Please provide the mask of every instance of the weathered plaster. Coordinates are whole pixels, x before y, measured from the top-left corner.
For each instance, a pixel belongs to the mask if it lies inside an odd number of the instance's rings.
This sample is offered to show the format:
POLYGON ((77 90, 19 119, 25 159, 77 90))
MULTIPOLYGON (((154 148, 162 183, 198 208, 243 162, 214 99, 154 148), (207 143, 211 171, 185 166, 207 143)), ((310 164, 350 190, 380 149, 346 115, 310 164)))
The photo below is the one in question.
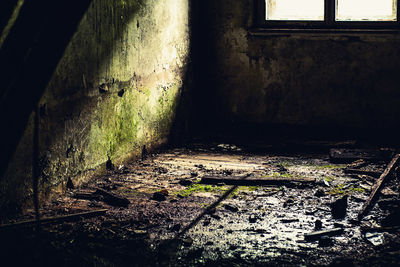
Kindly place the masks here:
MULTIPOLYGON (((78 181, 92 171, 97 170, 110 158, 116 164, 140 154, 144 144, 148 149, 163 143, 168 138, 182 90, 185 86, 189 49, 189 10, 188 0, 95 0, 83 18, 77 31, 68 46, 40 102, 40 159, 41 177, 40 184, 43 194, 55 188, 63 188, 68 178, 78 181)), ((31 197, 31 178, 32 121, 27 129, 4 179, 1 184, 0 205, 10 206, 23 203, 31 197)))
POLYGON ((400 126, 399 120, 400 112, 400 76, 397 74, 400 66, 400 39, 397 34, 332 34, 326 33, 316 34, 312 33, 256 36, 252 35, 254 8, 252 0, 227 1, 223 0, 212 0, 203 2, 205 8, 200 11, 207 20, 200 20, 202 37, 204 49, 200 48, 196 51, 200 56, 199 62, 208 73, 203 73, 201 77, 210 77, 201 86, 207 94, 198 103, 199 114, 208 118, 204 121, 215 119, 216 124, 244 123, 269 124, 307 125, 353 128, 392 128, 400 126), (214 98, 213 106, 202 110, 204 100, 214 98))

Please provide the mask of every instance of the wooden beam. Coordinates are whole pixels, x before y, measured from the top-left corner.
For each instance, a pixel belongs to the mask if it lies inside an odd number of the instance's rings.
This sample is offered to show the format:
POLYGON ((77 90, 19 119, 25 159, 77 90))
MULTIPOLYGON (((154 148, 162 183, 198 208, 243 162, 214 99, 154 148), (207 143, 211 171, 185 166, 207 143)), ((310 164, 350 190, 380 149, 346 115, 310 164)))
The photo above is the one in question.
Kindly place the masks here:
POLYGON ((400 154, 396 154, 389 164, 388 165, 385 170, 381 175, 380 177, 375 183, 372 189, 372 191, 368 199, 367 199, 358 215, 358 220, 360 220, 366 215, 370 208, 377 195, 377 194, 381 189, 384 182, 387 177, 392 174, 393 171, 399 162, 400 154))
POLYGON ((314 178, 297 178, 275 177, 250 177, 244 178, 240 176, 226 176, 228 177, 220 176, 205 176, 201 179, 200 183, 205 184, 217 184, 222 183, 228 185, 240 185, 244 186, 267 185, 279 185, 299 183, 315 183, 316 179, 314 178))
POLYGON ((329 236, 338 235, 343 233, 343 229, 341 228, 333 228, 335 229, 331 229, 319 231, 304 234, 304 237, 306 241, 310 241, 318 239, 323 236, 329 236))
POLYGON ((121 197, 111 193, 105 191, 101 189, 98 189, 92 194, 96 195, 100 195, 104 198, 104 202, 112 206, 123 207, 129 207, 127 206, 131 203, 130 202, 127 198, 121 197))
MULTIPOLYGON (((56 223, 60 222, 77 220, 81 218, 88 218, 105 214, 108 210, 106 209, 99 209, 101 210, 90 211, 73 214, 64 215, 60 216, 44 218, 40 220, 40 224, 51 223, 56 223)), ((0 225, 0 230, 3 230, 11 228, 18 227, 32 226, 37 224, 39 222, 36 220, 25 220, 27 221, 23 221, 15 223, 0 225)))

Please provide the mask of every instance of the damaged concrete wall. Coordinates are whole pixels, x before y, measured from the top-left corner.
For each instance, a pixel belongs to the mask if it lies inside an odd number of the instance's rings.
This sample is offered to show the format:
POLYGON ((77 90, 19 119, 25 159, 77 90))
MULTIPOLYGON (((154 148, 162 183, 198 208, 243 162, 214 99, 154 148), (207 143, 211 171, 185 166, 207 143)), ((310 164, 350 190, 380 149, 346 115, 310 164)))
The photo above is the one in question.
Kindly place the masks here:
MULTIPOLYGON (((189 19, 189 5, 187 0, 94 0, 81 22, 66 50, 39 104, 40 122, 39 128, 40 166, 40 191, 46 194, 55 188, 62 189, 68 178, 77 181, 103 166, 109 156, 113 162, 117 164, 129 158, 140 155, 143 146, 150 148, 166 142, 174 122, 176 110, 181 98, 182 93, 188 89, 189 19)), ((19 207, 32 198, 31 174, 33 118, 31 119, 12 161, 0 185, 0 207, 19 207)))
POLYGON ((262 36, 251 35, 254 17, 254 2, 250 0, 227 1, 223 0, 204 1, 199 11, 205 19, 199 19, 199 32, 202 36, 204 47, 197 49, 198 60, 209 73, 203 73, 199 80, 207 79, 200 87, 208 89, 206 97, 199 96, 200 117, 211 108, 201 109, 206 99, 213 99, 213 109, 207 115, 206 121, 218 116, 215 121, 228 123, 304 125, 352 128, 394 128, 400 126, 400 93, 399 89, 400 79, 398 72, 400 68, 400 39, 398 34, 339 34, 320 33, 266 34, 262 36))

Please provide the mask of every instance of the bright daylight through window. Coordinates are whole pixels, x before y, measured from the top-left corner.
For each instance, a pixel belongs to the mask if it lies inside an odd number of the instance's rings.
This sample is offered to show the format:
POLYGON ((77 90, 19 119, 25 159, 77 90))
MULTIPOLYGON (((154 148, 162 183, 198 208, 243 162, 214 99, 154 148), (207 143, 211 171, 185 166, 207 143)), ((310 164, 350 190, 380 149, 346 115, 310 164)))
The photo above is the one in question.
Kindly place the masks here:
POLYGON ((337 21, 396 21, 397 7, 397 0, 337 0, 336 11, 337 9, 336 18, 337 21))
POLYGON ((268 21, 324 21, 327 13, 332 12, 329 10, 324 10, 330 7, 325 6, 325 2, 335 1, 335 10, 332 10, 333 16, 335 21, 397 21, 397 0, 331 0, 327 1, 323 0, 265 0, 265 19, 268 21))
POLYGON ((266 9, 266 19, 269 20, 324 20, 324 0, 305 0, 301 1, 297 0, 267 0, 266 9))

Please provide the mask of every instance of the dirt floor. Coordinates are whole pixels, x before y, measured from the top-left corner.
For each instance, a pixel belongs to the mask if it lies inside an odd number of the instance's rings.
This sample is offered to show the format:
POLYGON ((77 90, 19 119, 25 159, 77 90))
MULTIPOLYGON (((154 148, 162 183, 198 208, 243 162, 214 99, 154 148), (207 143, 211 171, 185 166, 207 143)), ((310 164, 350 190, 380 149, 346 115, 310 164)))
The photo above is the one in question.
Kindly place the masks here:
MULTIPOLYGON (((64 195, 45 206, 41 211, 42 218, 106 209, 103 214, 84 218, 76 217, 43 223, 39 229, 36 225, 0 228, 1 241, 0 260, 2 266, 249 266, 367 266, 391 266, 400 265, 399 204, 399 185, 396 173, 390 177, 373 208, 361 221, 357 220, 357 215, 368 196, 375 181, 385 169, 391 158, 378 158, 337 163, 329 157, 329 146, 321 144, 293 149, 253 146, 244 147, 226 144, 193 144, 184 148, 171 148, 146 157, 139 161, 123 166, 113 166, 110 161, 108 174, 98 177, 83 187, 71 189, 64 195), (239 177, 241 185, 229 185, 225 183, 203 184, 200 179, 208 176, 223 178, 239 177), (327 234, 316 238, 306 237, 310 232, 336 229, 331 235, 327 234), (275 184, 262 183, 263 179, 278 180, 275 184), (257 177, 258 184, 251 183, 257 177)), ((18 221, 35 218, 32 211, 16 219, 18 221)))

